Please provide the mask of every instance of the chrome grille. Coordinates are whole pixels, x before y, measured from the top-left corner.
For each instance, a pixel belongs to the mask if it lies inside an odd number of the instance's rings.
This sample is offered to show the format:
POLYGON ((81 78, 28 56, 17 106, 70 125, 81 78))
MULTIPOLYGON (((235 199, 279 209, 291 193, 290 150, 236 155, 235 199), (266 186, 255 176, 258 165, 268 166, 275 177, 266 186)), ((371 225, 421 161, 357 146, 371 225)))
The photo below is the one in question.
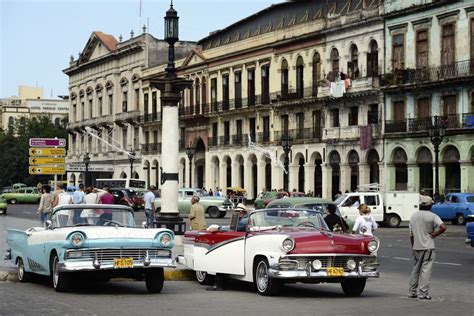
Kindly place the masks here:
POLYGON ((80 249, 68 250, 66 253, 66 259, 70 260, 75 259, 95 259, 96 257, 100 261, 112 261, 116 258, 133 258, 133 260, 139 260, 144 259, 148 250, 148 255, 150 259, 154 259, 166 257, 171 257, 171 251, 166 249, 146 248, 122 248, 120 249, 80 249))
POLYGON ((348 260, 353 259, 357 264, 361 261, 375 261, 369 257, 349 256, 326 256, 296 257, 290 256, 283 259, 295 260, 298 261, 298 269, 304 269, 307 265, 307 264, 312 262, 317 259, 321 261, 322 265, 322 269, 329 267, 337 267, 346 269, 346 264, 348 260))

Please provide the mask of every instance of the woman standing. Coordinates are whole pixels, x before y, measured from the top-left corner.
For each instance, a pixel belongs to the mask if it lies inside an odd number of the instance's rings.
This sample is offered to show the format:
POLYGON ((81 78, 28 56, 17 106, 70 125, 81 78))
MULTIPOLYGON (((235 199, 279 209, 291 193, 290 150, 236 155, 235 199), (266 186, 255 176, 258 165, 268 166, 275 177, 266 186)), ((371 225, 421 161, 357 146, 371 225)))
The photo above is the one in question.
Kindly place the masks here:
POLYGON ((42 224, 44 225, 44 224, 52 210, 52 202, 51 187, 48 185, 46 185, 42 187, 41 192, 42 192, 40 200, 39 206, 36 213, 37 215, 40 214, 40 219, 42 224))
POLYGON ((365 204, 362 204, 358 207, 360 216, 358 216, 353 227, 353 231, 354 233, 363 235, 368 236, 373 236, 373 231, 374 231, 378 228, 377 224, 371 214, 371 210, 369 206, 365 204))
MULTIPOLYGON (((97 190, 89 186, 89 187, 86 188, 85 193, 86 191, 85 200, 85 204, 98 204, 99 198, 99 194, 98 196, 97 190)), ((85 219, 85 221, 89 224, 94 224, 95 211, 92 209, 84 209, 81 214, 81 217, 85 219)))

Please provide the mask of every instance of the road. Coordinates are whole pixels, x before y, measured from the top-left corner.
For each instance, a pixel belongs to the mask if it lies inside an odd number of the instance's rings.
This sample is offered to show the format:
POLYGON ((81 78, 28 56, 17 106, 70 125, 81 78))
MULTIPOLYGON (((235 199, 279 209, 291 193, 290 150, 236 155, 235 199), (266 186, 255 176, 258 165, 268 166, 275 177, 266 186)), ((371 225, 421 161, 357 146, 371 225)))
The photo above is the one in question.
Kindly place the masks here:
MULTIPOLYGON (((448 231, 436 240, 437 252, 432 282, 432 302, 424 302, 407 298, 406 293, 412 264, 410 260, 411 252, 409 244, 407 227, 395 229, 381 228, 376 233, 382 245, 379 251, 381 278, 369 281, 361 298, 348 298, 343 295, 338 284, 305 285, 301 284, 287 285, 279 297, 261 297, 255 291, 252 285, 233 281, 226 282, 226 290, 222 292, 207 292, 195 282, 188 281, 174 282, 166 282, 163 293, 156 295, 147 294, 143 282, 111 282, 103 284, 82 284, 73 289, 71 293, 56 293, 49 285, 49 280, 43 279, 27 284, 0 282, 0 314, 54 314, 87 315, 91 314, 110 315, 150 314, 163 313, 171 315, 212 315, 216 314, 237 315, 278 315, 282 314, 317 315, 326 314, 330 315, 353 314, 376 315, 429 315, 453 312, 457 315, 474 315, 474 249, 464 244, 465 234, 465 227, 448 225, 448 231)), ((23 228, 34 223, 34 206, 10 206, 8 217, 0 217, 0 229, 12 226, 23 228)), ((209 224, 214 223, 222 224, 229 221, 229 217, 216 220, 207 219, 209 224)), ((1 233, 0 250, 6 247, 3 232, 1 233)), ((136 214, 137 222, 145 218, 142 211, 136 214)))

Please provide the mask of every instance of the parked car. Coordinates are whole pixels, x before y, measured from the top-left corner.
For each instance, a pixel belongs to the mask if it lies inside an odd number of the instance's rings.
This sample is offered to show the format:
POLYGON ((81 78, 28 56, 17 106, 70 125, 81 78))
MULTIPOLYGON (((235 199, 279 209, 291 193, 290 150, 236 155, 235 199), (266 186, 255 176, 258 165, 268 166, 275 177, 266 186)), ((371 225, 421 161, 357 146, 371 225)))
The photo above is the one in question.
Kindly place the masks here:
MULTIPOLYGON (((273 200, 265 208, 292 208, 311 209, 316 210, 321 212, 324 217, 329 214, 327 211, 327 205, 331 204, 336 206, 336 214, 341 217, 342 217, 341 213, 337 206, 333 201, 325 199, 312 197, 289 197, 289 198, 273 200)), ((355 222, 355 221, 348 218, 345 220, 349 227, 351 230, 355 222)))
MULTIPOLYGON (((178 207, 180 213, 189 213, 191 208, 191 198, 195 195, 200 197, 200 203, 204 208, 205 212, 212 218, 221 218, 226 215, 227 211, 232 210, 234 206, 230 200, 226 197, 208 196, 204 195, 203 189, 189 188, 178 189, 178 207)), ((155 198, 155 206, 157 211, 161 210, 161 198, 155 198)))
POLYGON ((134 189, 113 188, 111 191, 114 197, 114 204, 126 205, 130 207, 135 211, 139 211, 139 210, 144 208, 144 201, 143 196, 144 198, 143 191, 138 191, 134 189))
POLYGON ((470 216, 474 216, 474 193, 451 193, 446 195, 445 200, 432 206, 432 212, 436 214, 444 221, 451 221, 453 224, 462 225, 466 224, 466 219, 470 216))
MULTIPOLYGON (((178 257, 178 262, 195 271, 198 283, 207 284, 213 281, 214 276, 218 273, 230 278, 254 283, 260 295, 276 295, 283 284, 296 282, 309 283, 340 283, 345 294, 351 296, 358 296, 363 292, 367 278, 377 278, 379 274, 376 253, 379 246, 379 240, 373 237, 337 234, 330 232, 320 212, 316 210, 289 208, 276 208, 270 209, 256 210, 250 213, 245 231, 239 231, 230 228, 239 226, 234 222, 228 227, 223 227, 216 231, 187 231, 184 236, 184 255, 178 257)), ((234 215, 230 221, 236 221, 234 215)))
POLYGON ((46 227, 33 227, 26 230, 7 229, 7 242, 10 247, 5 254, 5 259, 9 260, 17 266, 18 278, 20 282, 27 282, 33 273, 51 276, 53 287, 58 291, 68 291, 76 278, 93 277, 107 280, 113 277, 127 277, 145 281, 147 290, 151 293, 160 292, 163 286, 164 276, 163 267, 175 267, 171 250, 174 244, 174 235, 172 231, 167 229, 142 229, 135 225, 133 210, 129 207, 118 205, 80 204, 58 206, 52 212, 50 219, 46 223, 46 227))
POLYGON ((417 192, 395 191, 388 192, 374 191, 363 191, 359 192, 352 192, 341 195, 335 202, 338 206, 341 213, 344 218, 350 220, 355 221, 359 214, 358 206, 361 204, 367 204, 371 209, 371 214, 377 222, 383 223, 392 228, 399 227, 402 221, 409 221, 412 215, 419 210, 419 195, 417 192))
MULTIPOLYGON (((471 247, 474 247, 474 222, 469 222, 471 223, 467 223, 466 228, 467 237, 466 239, 466 243, 471 245, 471 247)), ((474 220, 474 216, 471 216, 471 219, 474 220)))
POLYGON ((1 198, 0 199, 0 214, 5 215, 7 214, 7 201, 5 199, 1 198))
POLYGON ((40 195, 37 188, 35 187, 23 187, 21 188, 12 190, 11 192, 2 194, 2 198, 6 200, 8 204, 9 203, 13 204, 22 203, 31 203, 35 204, 39 202, 40 198, 40 195))
POLYGON ((288 194, 287 192, 283 192, 267 191, 269 192, 264 192, 260 194, 259 195, 255 201, 254 204, 255 209, 260 209, 264 208, 272 201, 276 199, 280 199, 284 197, 303 197, 306 195, 302 192, 292 192, 288 194))

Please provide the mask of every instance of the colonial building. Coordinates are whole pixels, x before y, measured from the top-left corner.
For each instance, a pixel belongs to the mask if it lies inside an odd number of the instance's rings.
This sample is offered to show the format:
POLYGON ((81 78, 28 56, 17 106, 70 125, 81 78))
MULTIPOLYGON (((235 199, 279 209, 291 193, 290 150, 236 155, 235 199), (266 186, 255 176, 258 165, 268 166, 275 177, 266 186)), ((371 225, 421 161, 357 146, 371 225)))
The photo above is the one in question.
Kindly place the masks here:
POLYGON ((440 147, 440 192, 474 192, 474 11, 473 1, 406 1, 385 1, 385 71, 382 90, 385 95, 385 122, 384 129, 385 141, 384 152, 387 174, 387 189, 423 189, 432 192, 434 185, 434 166, 435 154, 429 132, 436 116, 446 130, 444 140, 440 147))
POLYGON ((33 119, 39 118, 41 116, 48 116, 52 122, 58 126, 65 123, 67 119, 69 111, 69 104, 68 100, 60 99, 45 99, 43 95, 43 89, 41 88, 24 86, 18 86, 18 96, 0 99, 0 128, 6 130, 13 127, 14 121, 22 118, 33 119))
MULTIPOLYGON (((318 196, 331 197, 338 191, 356 189, 358 184, 382 181, 381 163, 382 153, 380 126, 383 101, 378 88, 379 67, 383 67, 383 21, 381 15, 383 7, 376 1, 337 1, 315 2, 304 1, 277 4, 242 20, 199 41, 200 48, 187 57, 180 68, 181 74, 194 81, 194 85, 185 91, 181 120, 183 147, 195 147, 193 183, 189 184, 186 177, 181 178, 186 185, 213 188, 235 186, 245 187, 251 199, 262 189, 284 188, 286 175, 280 165, 284 165, 285 157, 281 144, 282 137, 289 135, 293 141, 289 161, 289 190, 314 191, 318 196), (281 164, 261 152, 248 147, 248 139, 266 148, 281 164)), ((184 152, 181 159, 181 170, 189 170, 184 152)))
MULTIPOLYGON (((141 127, 144 109, 143 104, 147 102, 142 92, 142 71, 147 68, 162 64, 167 60, 167 43, 152 36, 143 27, 143 33, 137 36, 132 31, 128 40, 117 39, 101 32, 93 32, 78 59, 71 58, 69 67, 63 71, 69 76, 70 108, 68 129, 69 135, 69 147, 67 158, 68 181, 72 184, 82 182, 84 167, 82 163, 85 156, 88 152, 91 158, 89 168, 91 182, 98 178, 126 177, 141 178, 141 158, 133 161, 135 168, 131 170, 128 156, 125 151, 133 150, 139 153, 142 132, 141 127)), ((182 41, 176 44, 176 56, 185 57, 196 44, 182 41)), ((149 118, 156 120, 156 116, 149 118)))

